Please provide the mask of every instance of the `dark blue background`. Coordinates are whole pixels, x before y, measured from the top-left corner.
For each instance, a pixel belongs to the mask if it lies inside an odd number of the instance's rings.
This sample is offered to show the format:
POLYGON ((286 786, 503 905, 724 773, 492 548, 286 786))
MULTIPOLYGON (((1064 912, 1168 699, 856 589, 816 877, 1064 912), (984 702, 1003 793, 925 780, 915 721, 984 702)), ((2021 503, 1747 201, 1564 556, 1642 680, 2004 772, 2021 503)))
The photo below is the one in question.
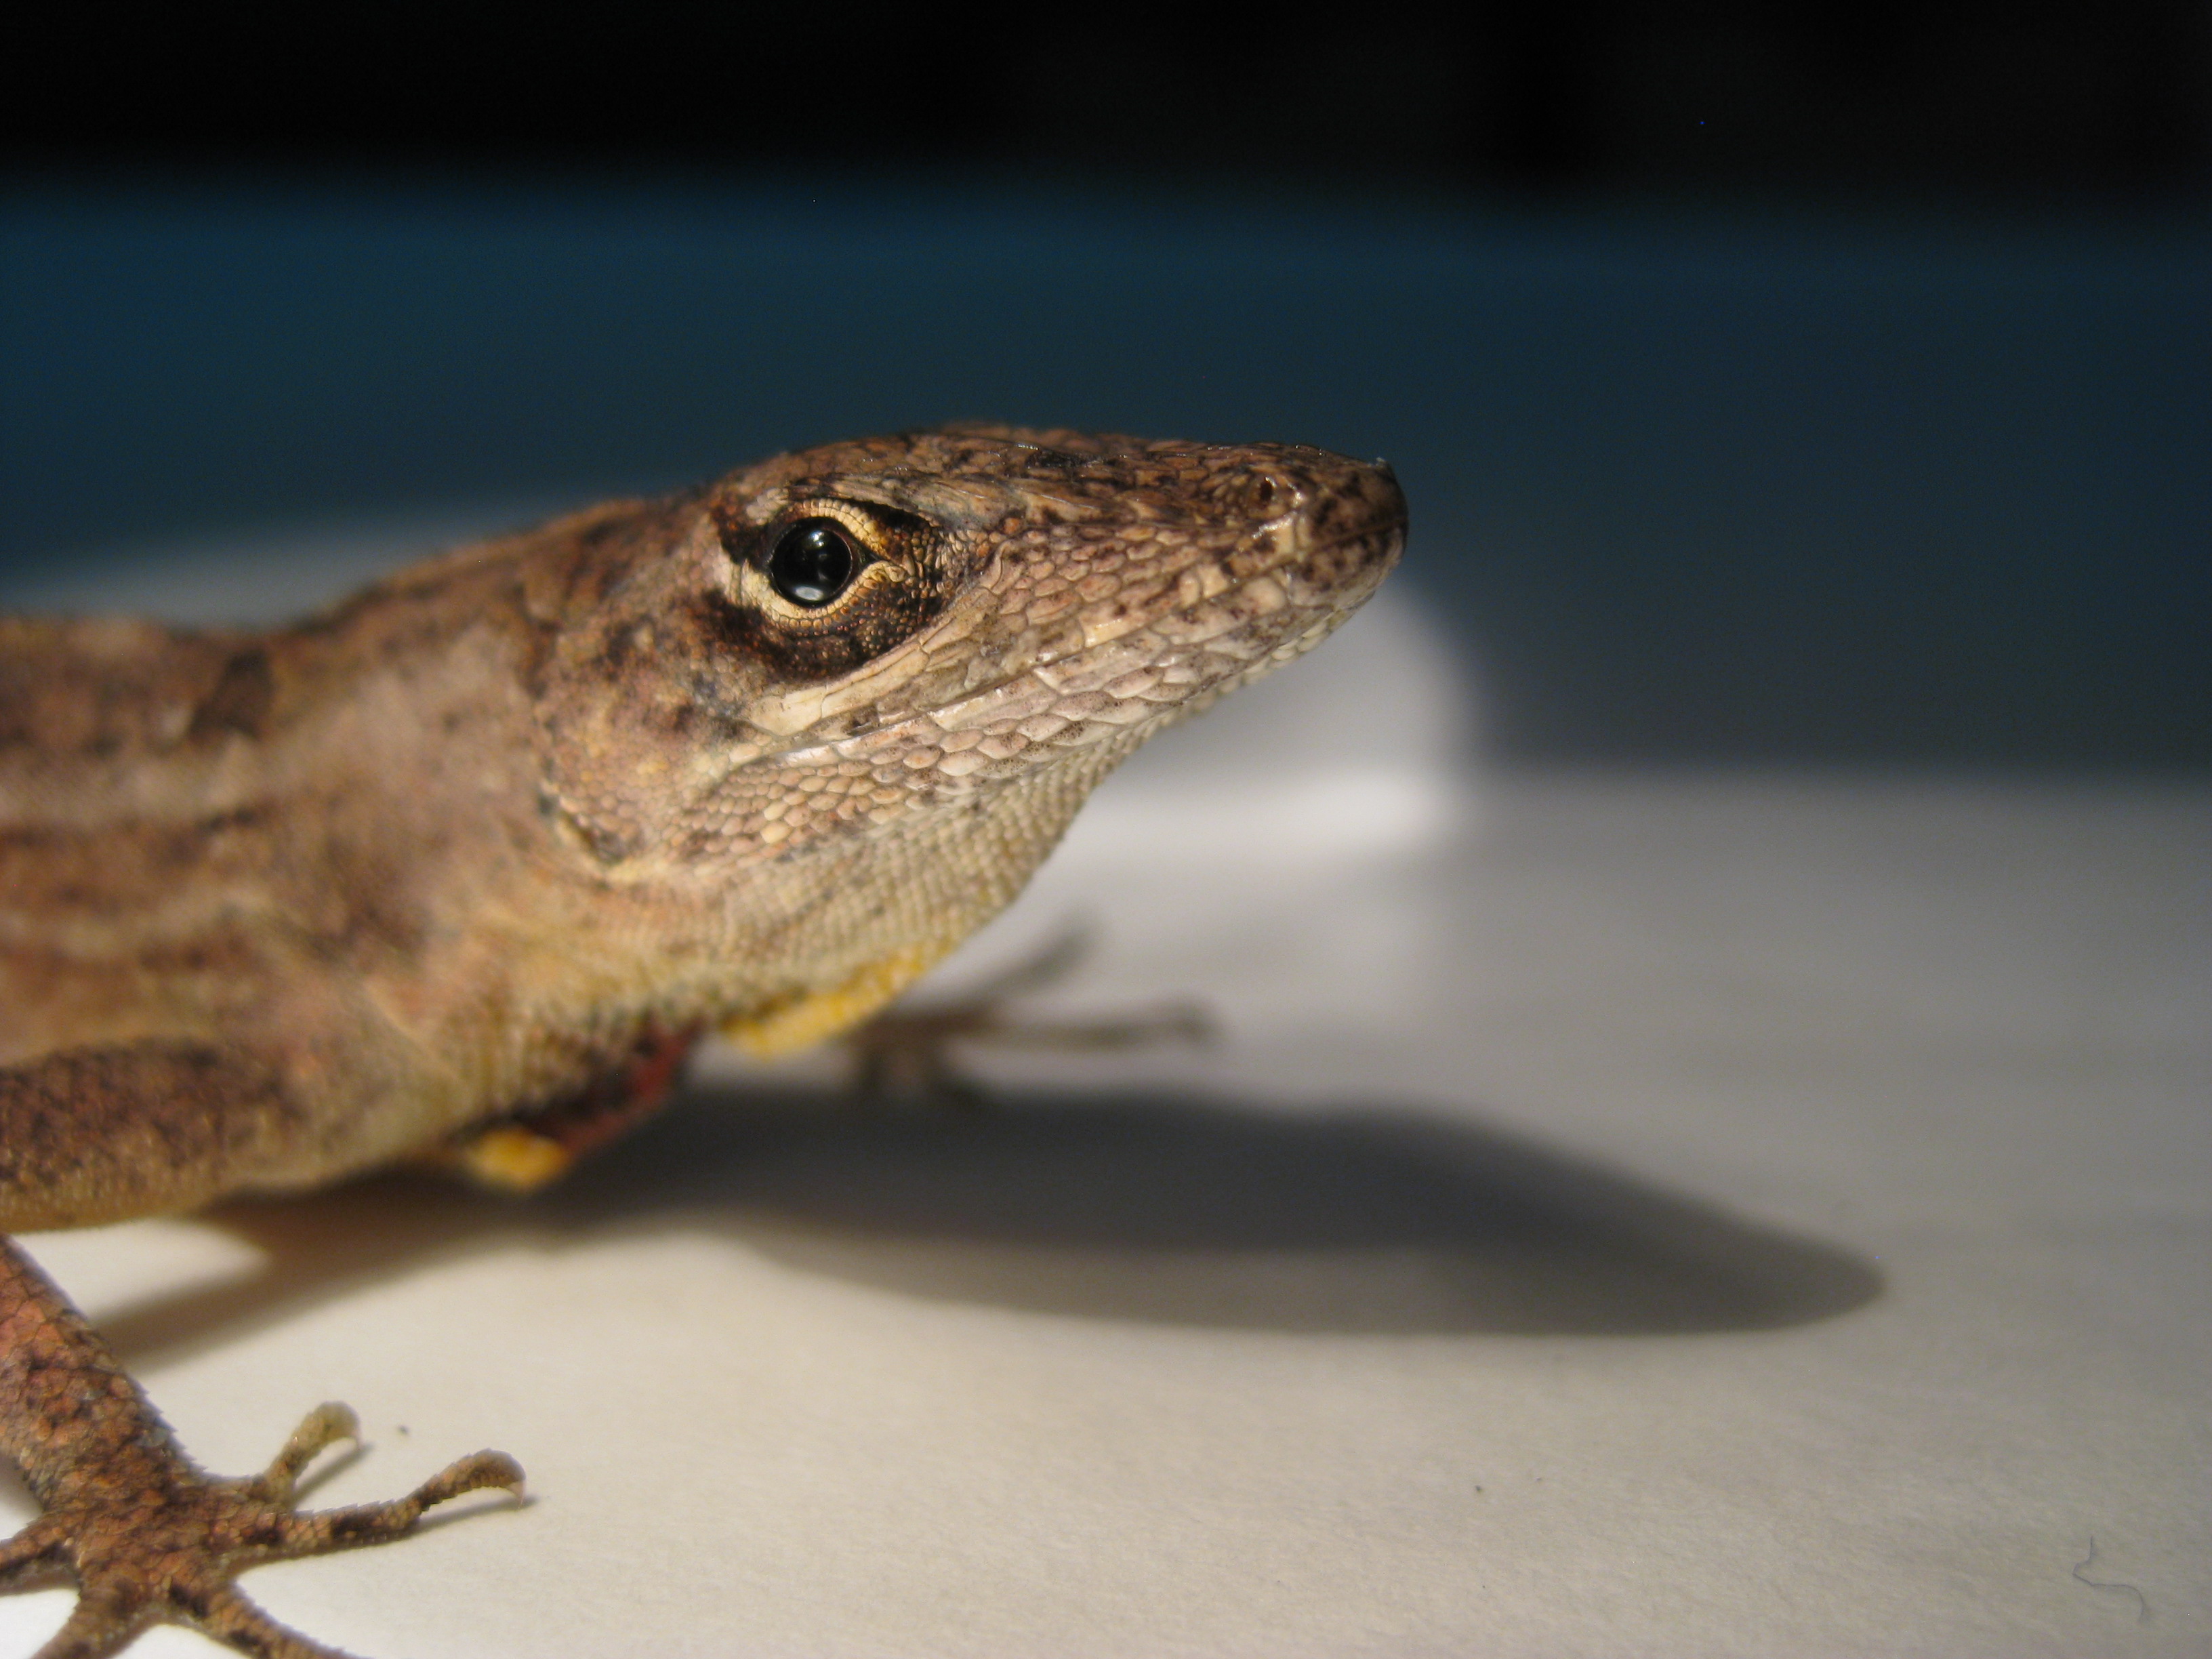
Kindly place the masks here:
POLYGON ((1261 199, 1219 211, 1106 194, 806 186, 524 188, 484 184, 461 190, 19 188, 0 208, 0 580, 203 532, 677 485, 774 449, 866 430, 975 416, 1206 437, 1296 439, 1393 460, 1414 505, 1411 581, 1479 660, 1492 749, 1522 760, 1932 763, 1966 768, 2203 766, 2211 728, 2212 237, 2186 225, 1992 227, 1733 213, 1538 216, 1261 199))

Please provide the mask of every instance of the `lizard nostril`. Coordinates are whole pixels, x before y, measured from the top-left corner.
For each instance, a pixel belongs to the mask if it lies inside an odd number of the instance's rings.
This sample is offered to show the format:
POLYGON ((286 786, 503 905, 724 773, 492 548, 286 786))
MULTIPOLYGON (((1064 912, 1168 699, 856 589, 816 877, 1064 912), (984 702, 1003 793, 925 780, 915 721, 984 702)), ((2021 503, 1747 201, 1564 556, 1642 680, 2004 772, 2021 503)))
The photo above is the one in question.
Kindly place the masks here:
POLYGON ((1245 507, 1253 517, 1269 518, 1295 509, 1302 501, 1301 492, 1289 478, 1270 471, 1255 470, 1246 477, 1242 493, 1245 507))

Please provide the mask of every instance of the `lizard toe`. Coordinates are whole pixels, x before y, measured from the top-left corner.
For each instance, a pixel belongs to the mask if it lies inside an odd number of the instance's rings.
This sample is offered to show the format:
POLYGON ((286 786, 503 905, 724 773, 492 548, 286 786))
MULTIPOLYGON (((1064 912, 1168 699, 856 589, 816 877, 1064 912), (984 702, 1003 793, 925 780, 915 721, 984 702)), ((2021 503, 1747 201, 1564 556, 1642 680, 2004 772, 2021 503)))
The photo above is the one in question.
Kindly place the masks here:
POLYGON ((60 1582, 67 1577, 67 1531, 52 1515, 41 1515, 0 1545, 0 1589, 34 1589, 50 1582, 60 1582))
POLYGON ((77 1607, 35 1659, 93 1659, 118 1651, 146 1627, 160 1622, 183 1625, 258 1659, 347 1659, 347 1656, 278 1624, 234 1585, 234 1576, 254 1565, 386 1542, 413 1531, 427 1508, 470 1492, 501 1487, 520 1496, 524 1475, 514 1459, 489 1451, 459 1460, 400 1499, 321 1510, 295 1510, 291 1489, 314 1452, 356 1431, 351 1413, 327 1405, 309 1416, 264 1474, 240 1480, 210 1477, 191 1468, 173 1469, 158 1489, 137 1492, 125 1503, 59 1503, 0 1547, 0 1583, 10 1588, 74 1577, 79 1588, 77 1607))

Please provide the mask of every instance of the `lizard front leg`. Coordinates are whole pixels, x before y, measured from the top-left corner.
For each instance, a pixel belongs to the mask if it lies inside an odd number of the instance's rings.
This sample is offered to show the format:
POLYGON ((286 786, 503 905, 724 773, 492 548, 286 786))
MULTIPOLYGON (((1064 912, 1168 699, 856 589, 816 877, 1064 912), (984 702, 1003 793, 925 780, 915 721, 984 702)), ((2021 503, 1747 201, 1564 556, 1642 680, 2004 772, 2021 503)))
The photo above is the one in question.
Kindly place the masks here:
POLYGON ((343 1659, 341 1655, 276 1623, 233 1585, 235 1574, 253 1565, 389 1540, 410 1531, 426 1508, 472 1490, 501 1486, 520 1495, 523 1473, 510 1457, 484 1451, 457 1462, 399 1500, 307 1513, 294 1508, 295 1479, 320 1449, 358 1433, 354 1414, 343 1405, 324 1404, 308 1415, 264 1473, 246 1479, 210 1477, 184 1455, 169 1428, 95 1332, 13 1241, 0 1237, 0 1448, 18 1467, 45 1512, 0 1547, 0 1588, 29 1587, 73 1577, 80 1598, 70 1620, 35 1659, 88 1659, 117 1652, 148 1625, 179 1623, 262 1659, 343 1659))
MULTIPOLYGON (((92 1659, 117 1652, 153 1623, 179 1623, 261 1659, 343 1659, 274 1621, 233 1585, 238 1572, 260 1563, 389 1540, 411 1530, 427 1507, 472 1490, 500 1486, 520 1495, 523 1472, 503 1453, 481 1452, 453 1464, 405 1497, 388 1503, 302 1513, 293 1504, 296 1477, 321 1449, 358 1431, 350 1410, 326 1404, 310 1413, 263 1474, 237 1480, 212 1476, 198 1468, 96 1332, 12 1239, 0 1237, 0 1452, 19 1467, 43 1514, 0 1546, 0 1589, 75 1579, 80 1599, 69 1620, 35 1659, 92 1659)), ((112 1170, 145 1175, 146 1160, 118 1156, 139 1130, 161 1139, 162 1116, 129 1111, 113 1091, 120 1079, 221 1085, 222 1056, 151 1048, 59 1054, 0 1074, 0 1220, 39 1217, 59 1199, 115 1193, 112 1170)), ((171 1100, 179 1134, 168 1142, 180 1179, 209 1178, 227 1138, 204 1133, 210 1116, 171 1100)))

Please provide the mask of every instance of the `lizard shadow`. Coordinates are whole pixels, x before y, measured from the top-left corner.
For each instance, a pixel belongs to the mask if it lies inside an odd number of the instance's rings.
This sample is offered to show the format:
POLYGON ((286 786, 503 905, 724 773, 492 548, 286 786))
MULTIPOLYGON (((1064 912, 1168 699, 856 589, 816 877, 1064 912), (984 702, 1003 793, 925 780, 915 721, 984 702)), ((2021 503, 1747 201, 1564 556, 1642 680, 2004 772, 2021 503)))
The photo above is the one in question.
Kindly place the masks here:
POLYGON ((1495 1127, 1367 1106, 1295 1115, 1167 1094, 1009 1095, 982 1115, 855 1113, 825 1091, 691 1090, 659 1121, 535 1198, 504 1199, 411 1172, 376 1176, 308 1198, 231 1202, 207 1218, 261 1248, 258 1272, 105 1313, 100 1325, 128 1362, 206 1346, 361 1284, 452 1257, 518 1246, 558 1251, 614 1234, 706 1229, 792 1267, 915 1296, 1071 1316, 1214 1328, 1368 1334, 1657 1335, 1753 1330, 1806 1323, 1845 1313, 1877 1296, 1882 1280, 1868 1262, 1835 1247, 1774 1231, 1495 1127))

